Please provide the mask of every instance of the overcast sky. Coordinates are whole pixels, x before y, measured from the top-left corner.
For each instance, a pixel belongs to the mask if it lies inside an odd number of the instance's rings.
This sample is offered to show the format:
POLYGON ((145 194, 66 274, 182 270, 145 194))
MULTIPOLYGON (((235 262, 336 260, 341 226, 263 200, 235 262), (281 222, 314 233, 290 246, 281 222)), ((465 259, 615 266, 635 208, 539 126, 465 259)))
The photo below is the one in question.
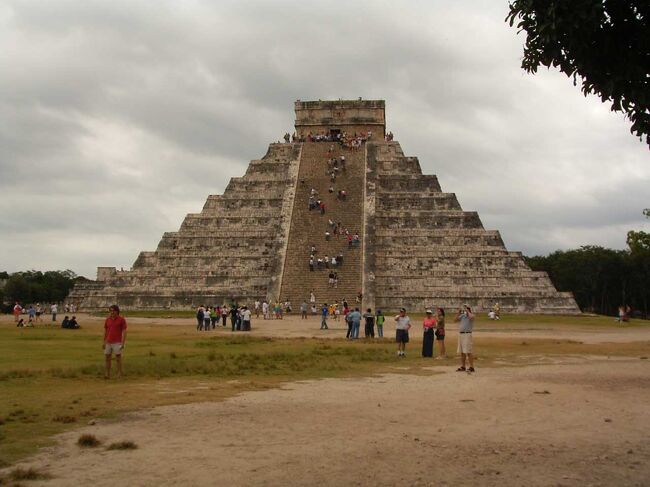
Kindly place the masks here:
POLYGON ((386 99, 388 129, 393 131, 406 155, 418 156, 424 172, 438 175, 444 191, 456 193, 464 209, 478 211, 486 228, 500 230, 508 248, 532 255, 591 244, 623 249, 628 229, 650 230, 650 223, 640 212, 650 205, 650 159, 647 146, 629 133, 629 122, 594 97, 585 98, 566 76, 549 70, 530 76, 520 69, 524 37, 504 22, 508 0, 350 1, 99 1, 85 0, 2 1, 0 11, 0 271, 69 269, 93 279, 97 265, 131 266, 140 250, 154 250, 163 232, 177 230, 186 213, 199 212, 208 195, 222 193, 230 177, 243 175, 250 160, 262 157, 271 143, 293 128, 295 99, 386 99))

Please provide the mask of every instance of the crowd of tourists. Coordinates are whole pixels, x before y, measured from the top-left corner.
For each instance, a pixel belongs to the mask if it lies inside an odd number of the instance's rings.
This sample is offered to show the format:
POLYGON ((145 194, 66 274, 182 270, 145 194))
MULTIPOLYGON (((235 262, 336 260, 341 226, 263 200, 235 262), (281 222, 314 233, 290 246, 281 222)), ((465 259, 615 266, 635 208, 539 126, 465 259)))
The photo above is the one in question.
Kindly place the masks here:
MULTIPOLYGON (((340 321, 341 315, 347 326, 346 339, 351 340, 357 340, 360 336, 361 324, 364 323, 364 335, 365 339, 383 338, 386 318, 380 309, 373 313, 372 308, 367 308, 362 315, 359 305, 352 308, 344 298, 342 304, 342 310, 339 303, 323 303, 320 309, 320 330, 329 329, 328 320, 340 321)), ((423 357, 434 357, 434 343, 438 343, 438 355, 435 359, 446 359, 445 339, 446 335, 446 321, 444 308, 439 307, 434 310, 428 308, 422 323, 423 340, 421 353, 423 357)), ((456 370, 461 371, 474 372, 472 335, 475 316, 467 304, 458 310, 455 320, 459 325, 458 353, 461 357, 461 366, 456 370)), ((410 340, 409 331, 412 327, 412 320, 407 314, 405 308, 401 308, 399 314, 394 317, 396 333, 395 338, 398 347, 397 352, 398 357, 406 357, 406 345, 410 340)), ((301 307, 301 314, 303 319, 307 319, 307 302, 302 302, 301 307)), ((310 294, 310 300, 314 303, 315 297, 312 290, 310 294)))
MULTIPOLYGON (((57 303, 42 305, 38 303, 22 306, 17 300, 13 306, 12 313, 14 318, 14 322, 17 327, 33 327, 40 323, 53 324, 57 324, 57 319, 59 304, 57 303), (52 319, 44 321, 43 316, 49 314, 52 319)), ((76 319, 73 315, 74 320, 73 326, 67 326, 71 319, 67 315, 61 324, 62 328, 77 328, 80 326, 74 326, 76 319)), ((69 303, 65 303, 64 308, 66 313, 76 313, 76 305, 69 303)))
POLYGON ((197 324, 196 327, 197 331, 206 331, 215 330, 220 323, 222 327, 228 326, 228 320, 230 317, 231 331, 252 331, 251 323, 252 313, 246 305, 240 306, 234 304, 230 306, 224 304, 221 306, 215 306, 211 307, 202 305, 197 308, 196 315, 197 324))
MULTIPOLYGON (((340 252, 336 255, 325 255, 317 254, 316 244, 312 244, 309 249, 308 267, 310 272, 327 270, 327 283, 329 287, 337 288, 339 280, 338 268, 343 265, 344 255, 340 252)), ((337 178, 346 172, 346 159, 345 154, 336 154, 336 145, 329 147, 326 163, 327 167, 325 171, 331 182, 326 191, 330 194, 336 194, 337 201, 342 202, 347 201, 348 192, 344 189, 335 187, 337 178)), ((360 245, 360 238, 358 233, 352 233, 349 229, 344 227, 341 221, 336 222, 332 218, 328 218, 324 234, 325 241, 330 241, 334 238, 347 240, 348 249, 360 245)), ((312 187, 309 191, 308 210, 318 212, 322 217, 326 212, 326 205, 316 188, 312 187)), ((318 141, 323 141, 322 136, 318 141)))
POLYGON ((310 132, 305 136, 300 137, 294 132, 291 136, 289 133, 285 133, 284 138, 285 143, 294 142, 322 142, 337 143, 342 147, 354 150, 359 149, 363 144, 371 139, 373 134, 371 130, 364 132, 355 132, 351 134, 345 131, 342 132, 338 131, 323 132, 314 134, 310 132))
MULTIPOLYGON (((346 147, 351 147, 352 144, 360 145, 372 137, 372 131, 362 132, 358 134, 356 132, 351 136, 345 132, 334 132, 330 131, 316 134, 308 133, 307 137, 298 137, 295 132, 293 134, 285 133, 283 137, 285 143, 296 142, 336 142, 346 147)), ((384 138, 385 141, 394 141, 394 136, 391 130, 385 133, 384 138)))

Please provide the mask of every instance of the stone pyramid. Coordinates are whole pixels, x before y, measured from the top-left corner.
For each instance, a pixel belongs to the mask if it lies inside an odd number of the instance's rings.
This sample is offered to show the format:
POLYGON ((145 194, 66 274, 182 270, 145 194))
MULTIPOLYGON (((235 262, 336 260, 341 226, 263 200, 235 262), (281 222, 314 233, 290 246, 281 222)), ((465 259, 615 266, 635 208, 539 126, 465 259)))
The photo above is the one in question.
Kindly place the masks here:
POLYGON ((188 214, 177 232, 165 232, 155 252, 141 252, 129 272, 109 267, 98 267, 97 281, 77 285, 67 299, 82 309, 105 308, 114 302, 127 309, 183 309, 234 301, 251 305, 255 300, 290 301, 295 309, 313 293, 318 304, 347 301, 365 307, 394 310, 402 306, 417 312, 431 306, 455 309, 465 302, 481 312, 498 303, 504 312, 541 313, 580 313, 572 295, 556 291, 545 272, 532 272, 518 252, 507 251, 498 231, 485 230, 476 212, 463 211, 454 194, 443 192, 435 175, 423 175, 417 157, 405 157, 398 142, 385 139, 385 104, 383 100, 296 101, 295 141, 271 144, 264 158, 251 162, 244 177, 231 179, 223 195, 209 195, 201 214, 188 214), (314 259, 336 256, 343 259, 334 266, 310 267, 311 246, 315 247, 314 259), (311 196, 324 204, 324 211, 308 208, 311 196), (329 282, 329 274, 337 272, 336 287, 329 282), (348 236, 359 235, 359 244, 349 240, 348 236), (340 189, 348 193, 344 199, 339 196, 340 189))

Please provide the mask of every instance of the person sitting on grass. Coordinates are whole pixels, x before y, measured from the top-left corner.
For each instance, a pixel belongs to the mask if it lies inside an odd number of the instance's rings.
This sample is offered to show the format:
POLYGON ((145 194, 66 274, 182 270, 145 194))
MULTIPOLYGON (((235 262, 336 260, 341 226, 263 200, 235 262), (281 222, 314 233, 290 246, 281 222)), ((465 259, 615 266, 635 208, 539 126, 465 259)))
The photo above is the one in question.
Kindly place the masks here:
POLYGON ((69 321, 68 325, 68 329, 79 329, 80 327, 80 326, 77 321, 76 316, 72 316, 72 317, 69 321))

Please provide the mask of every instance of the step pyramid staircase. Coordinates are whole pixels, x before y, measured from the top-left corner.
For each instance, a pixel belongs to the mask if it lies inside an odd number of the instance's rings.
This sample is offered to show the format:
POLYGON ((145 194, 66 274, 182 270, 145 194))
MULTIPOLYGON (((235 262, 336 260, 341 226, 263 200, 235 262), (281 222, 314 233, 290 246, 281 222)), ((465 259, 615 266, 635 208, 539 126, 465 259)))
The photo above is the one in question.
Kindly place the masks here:
POLYGON ((304 301, 309 302, 310 292, 314 293, 318 304, 347 301, 353 302, 362 287, 361 246, 350 247, 344 235, 334 235, 329 225, 329 220, 339 223, 352 234, 361 234, 363 227, 363 218, 365 151, 363 147, 355 151, 344 149, 340 145, 323 142, 305 142, 303 146, 289 239, 284 269, 280 299, 296 304, 304 301), (317 248, 315 257, 343 255, 343 264, 332 269, 338 276, 337 288, 330 286, 328 280, 330 269, 326 268, 310 271, 309 262, 311 245, 317 248), (346 157, 345 170, 340 171, 334 183, 328 174, 328 160, 334 158, 340 159, 341 154, 346 157), (309 199, 312 188, 317 191, 316 198, 323 200, 326 207, 324 215, 317 210, 309 210, 309 199), (341 189, 348 193, 345 201, 338 200, 337 193, 341 189), (325 238, 325 232, 329 229, 331 234, 329 242, 325 238), (329 193, 330 186, 334 188, 334 193, 329 193))
POLYGON ((362 306, 390 311, 403 307, 416 312, 434 306, 453 310, 466 303, 481 312, 499 303, 502 312, 572 314, 580 312, 571 294, 556 291, 546 273, 531 271, 520 253, 507 250, 498 231, 485 230, 477 213, 463 210, 454 194, 443 192, 436 176, 423 174, 417 157, 405 157, 398 142, 385 139, 385 117, 383 100, 343 100, 333 101, 296 102, 296 138, 302 142, 271 144, 263 159, 252 161, 243 177, 231 179, 223 195, 209 195, 201 213, 187 215, 178 231, 164 234, 155 252, 141 252, 130 271, 119 271, 112 267, 98 267, 98 281, 77 284, 66 299, 81 309, 105 308, 114 302, 128 309, 184 309, 233 301, 250 305, 254 300, 291 301, 295 308, 313 292, 318 304, 346 301, 353 303, 360 292, 363 296, 362 306), (316 257, 344 255, 343 264, 337 267, 338 285, 336 289, 328 284, 328 269, 309 270, 310 246, 316 246, 316 257), (337 143, 312 141, 321 136, 335 138, 342 134, 371 133, 370 139, 354 150, 337 143), (360 233, 361 244, 350 248, 346 239, 333 234, 325 240, 330 219, 351 233, 360 233), (333 183, 328 173, 328 160, 345 155, 346 166, 333 183), (324 215, 307 207, 312 187, 326 206, 324 215), (340 188, 348 191, 346 201, 339 201, 335 195, 340 188))

